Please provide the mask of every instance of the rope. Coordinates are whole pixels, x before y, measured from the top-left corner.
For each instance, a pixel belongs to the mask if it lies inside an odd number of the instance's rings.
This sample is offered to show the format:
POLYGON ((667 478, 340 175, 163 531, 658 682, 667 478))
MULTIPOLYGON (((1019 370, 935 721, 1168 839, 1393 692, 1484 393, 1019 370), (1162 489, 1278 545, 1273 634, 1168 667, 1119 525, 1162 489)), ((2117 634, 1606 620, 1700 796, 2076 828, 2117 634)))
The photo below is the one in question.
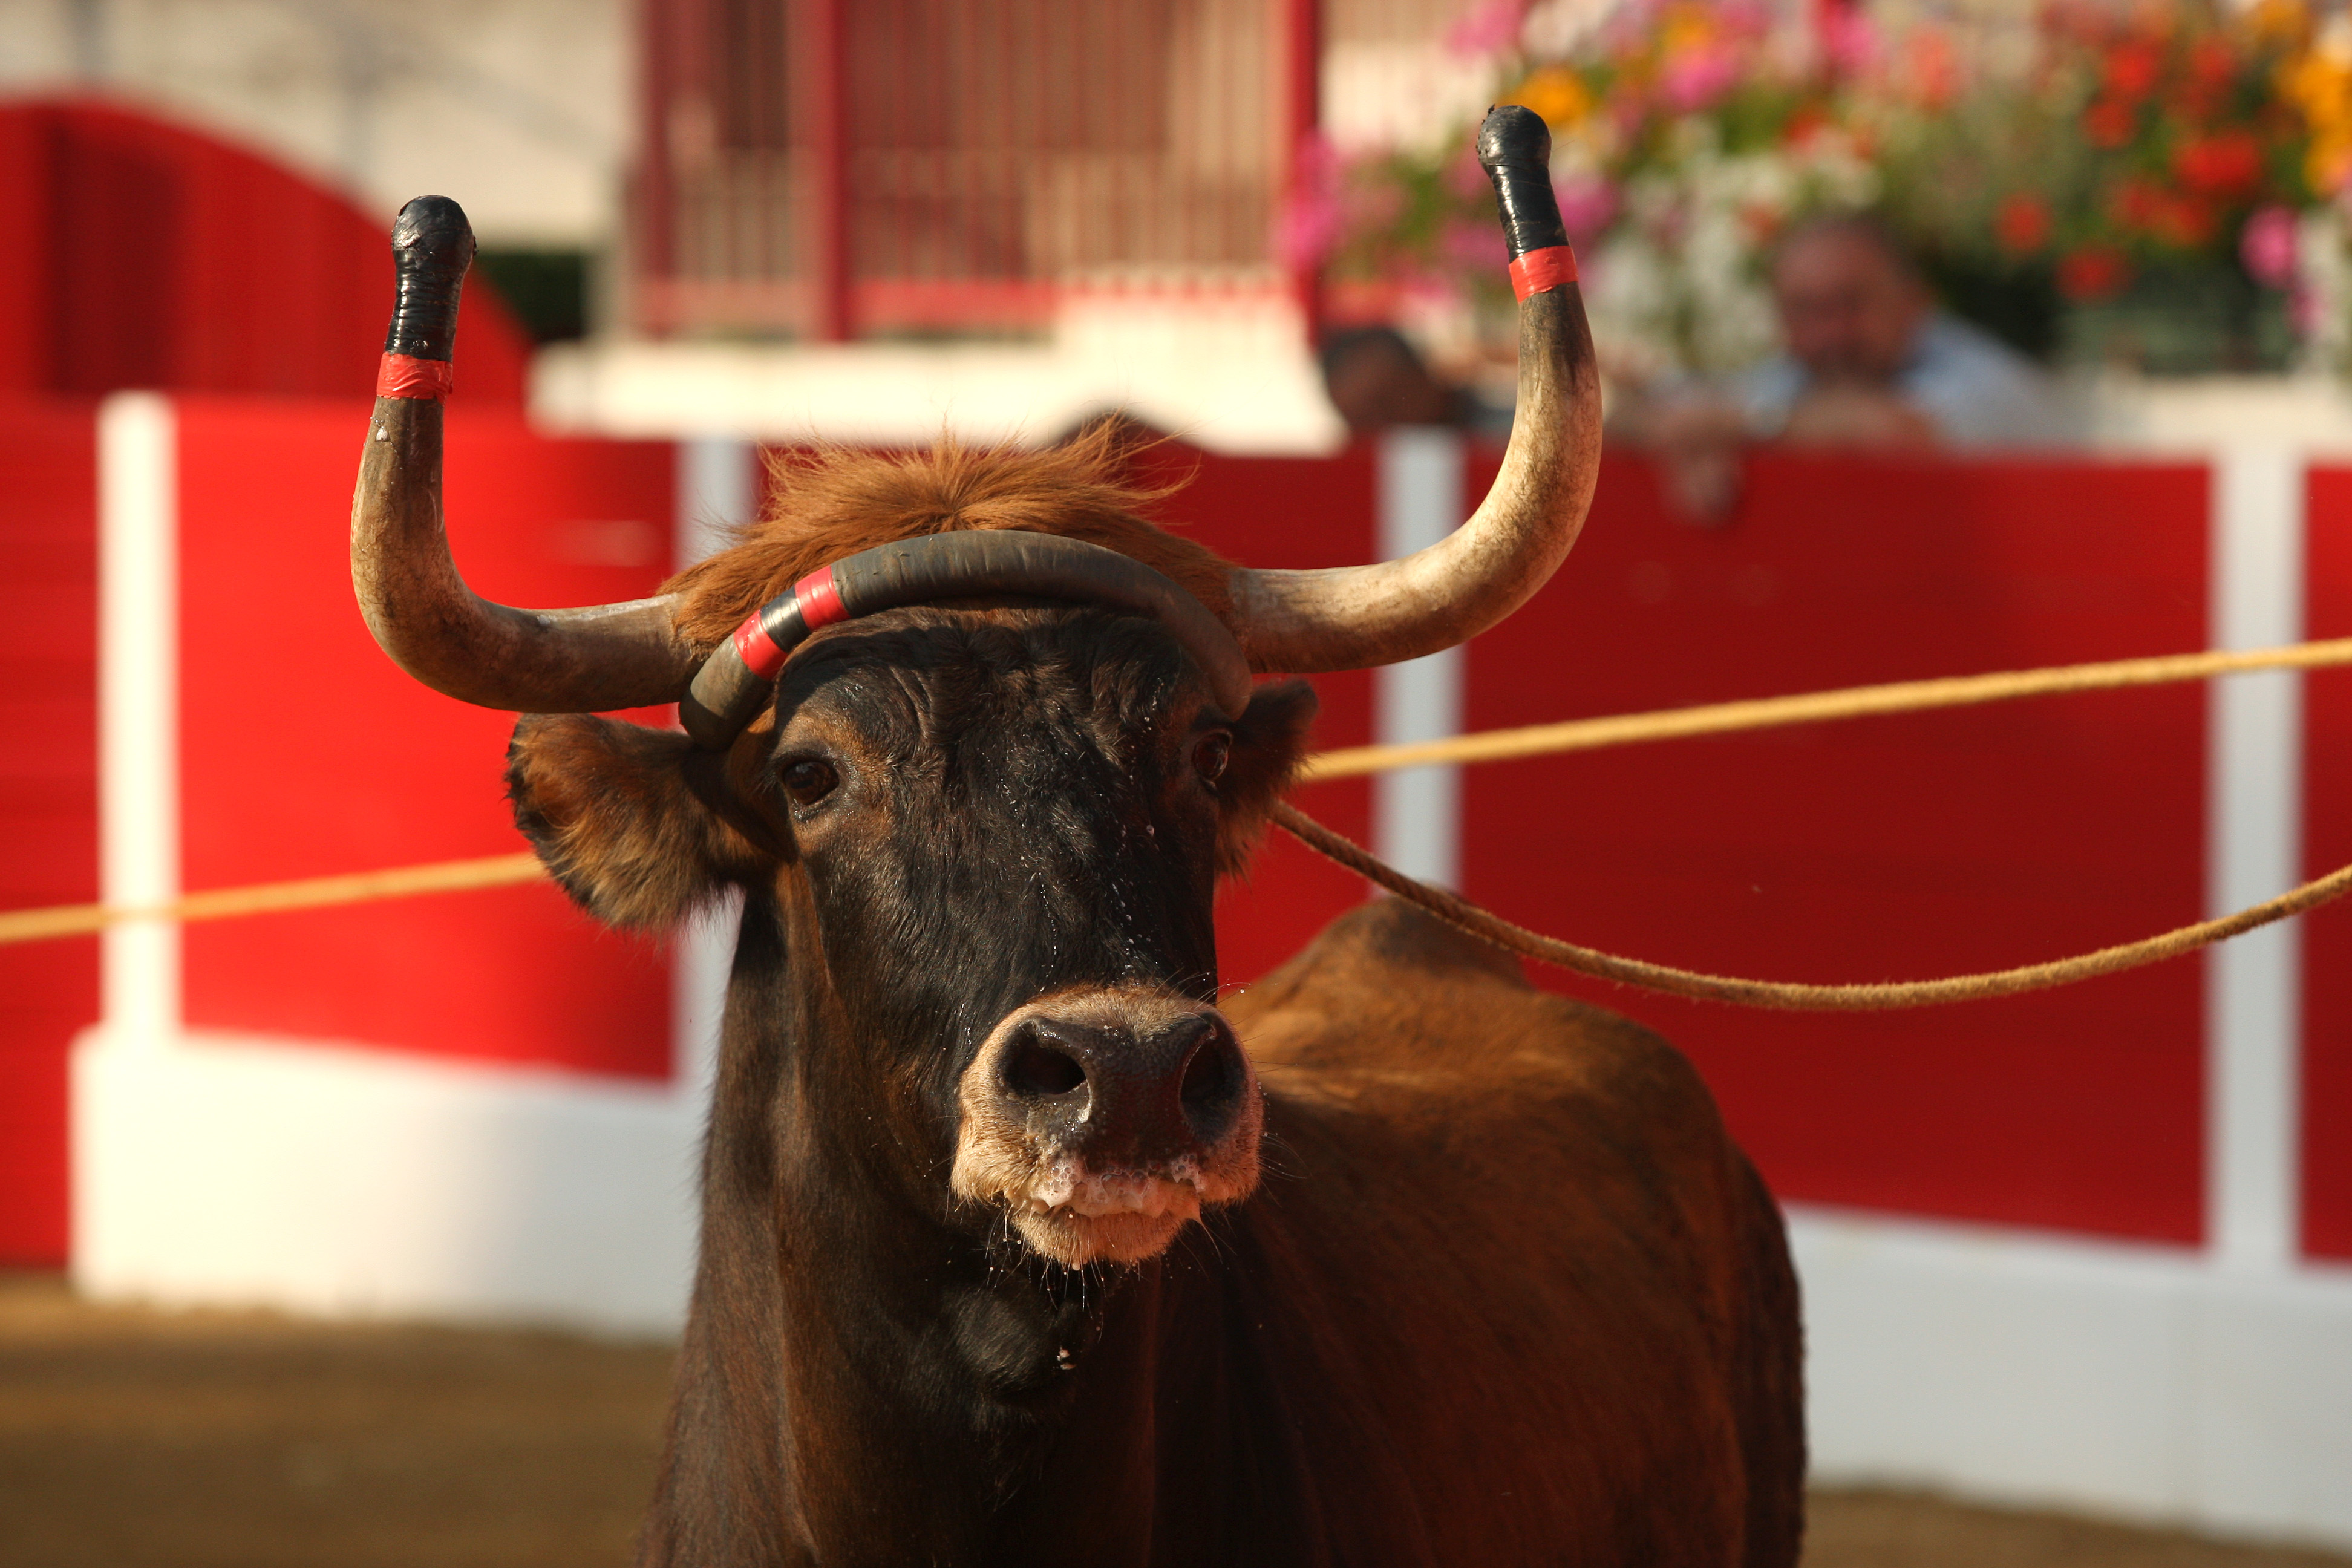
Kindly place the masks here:
POLYGON ((529 852, 194 893, 172 904, 148 907, 68 906, 0 913, 0 945, 92 933, 113 924, 134 920, 203 921, 299 909, 324 907, 511 885, 542 879, 546 873, 533 852, 529 852))
MULTIPOLYGON (((1306 784, 1432 763, 1494 761, 1685 737, 1993 702, 2034 696, 2171 683, 2240 672, 2352 665, 2352 637, 2266 649, 2169 656, 1883 685, 1504 730, 1423 743, 1339 749, 1308 759, 1298 776, 1306 784)), ((2160 962, 2321 905, 2352 889, 2352 866, 2243 911, 2137 942, 2044 964, 1920 982, 1848 984, 1785 984, 1714 975, 1608 954, 1528 931, 1448 891, 1410 879, 1285 802, 1276 804, 1273 819, 1310 847, 1493 945, 1569 971, 1675 995, 1787 1010, 1857 1011, 1915 1007, 2021 994, 2160 962)), ((195 921, 526 883, 546 876, 533 854, 526 853, 196 893, 170 905, 141 908, 80 905, 0 913, 0 945, 91 933, 131 919, 195 921)))
POLYGON ((1926 981, 1843 984, 1788 984, 1716 975, 1612 955, 1529 931, 1454 894, 1400 873, 1352 842, 1282 801, 1274 807, 1274 820, 1307 847, 1479 939, 1510 952, 1575 973, 1674 995, 1770 1009, 1802 1011, 1874 1011, 1912 1008, 2011 995, 2047 989, 2163 961, 2310 910, 2352 890, 2352 865, 2273 900, 2221 919, 2200 922, 2141 941, 2041 964, 1926 981))
POLYGON ((1433 742, 1339 749, 1319 753, 1301 766, 1299 782, 1313 783, 1431 763, 1487 762, 1680 738, 1988 703, 2045 695, 2165 684, 2265 669, 2312 668, 2352 664, 2352 637, 2263 649, 2167 656, 1976 676, 1919 680, 1493 731, 1433 742))

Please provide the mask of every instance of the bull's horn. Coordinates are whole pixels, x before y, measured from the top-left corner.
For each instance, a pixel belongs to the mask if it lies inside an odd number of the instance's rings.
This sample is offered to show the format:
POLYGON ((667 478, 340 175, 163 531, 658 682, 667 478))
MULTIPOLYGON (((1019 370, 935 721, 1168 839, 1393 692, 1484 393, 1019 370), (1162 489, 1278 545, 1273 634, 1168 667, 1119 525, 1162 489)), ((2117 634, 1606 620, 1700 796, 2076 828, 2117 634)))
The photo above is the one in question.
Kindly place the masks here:
POLYGON ((1490 110, 1477 138, 1478 155, 1495 185, 1520 305, 1517 409, 1507 451, 1494 487, 1471 518, 1449 537, 1402 560, 1371 565, 1312 571, 1237 570, 1232 575, 1233 623, 1255 669, 1301 672, 1364 668, 1415 658, 1460 644, 1501 621, 1536 592, 1563 561, 1583 523, 1595 485, 1601 446, 1601 391, 1591 341, 1549 171, 1549 137, 1542 120, 1526 108, 1507 105, 1490 110))
POLYGON ((768 602, 714 650, 679 704, 682 725, 705 749, 724 751, 772 698, 775 680, 796 647, 821 627, 900 606, 979 596, 1041 597, 1105 606, 1158 621, 1192 658, 1209 684, 1211 700, 1228 718, 1239 718, 1251 698, 1250 670, 1242 649, 1226 626, 1175 581, 1126 554, 1068 537, 1010 530, 971 530, 929 535, 875 547, 833 563, 768 602))
POLYGON ((522 610, 482 600, 468 589, 451 559, 442 515, 443 412, 440 400, 450 390, 452 353, 460 288, 476 247, 470 226, 456 202, 428 195, 404 206, 392 233, 398 290, 353 503, 351 570, 362 613, 379 645, 406 672, 430 688, 469 703, 517 711, 594 711, 664 703, 680 697, 692 679, 698 656, 676 635, 668 597, 572 609, 522 610))

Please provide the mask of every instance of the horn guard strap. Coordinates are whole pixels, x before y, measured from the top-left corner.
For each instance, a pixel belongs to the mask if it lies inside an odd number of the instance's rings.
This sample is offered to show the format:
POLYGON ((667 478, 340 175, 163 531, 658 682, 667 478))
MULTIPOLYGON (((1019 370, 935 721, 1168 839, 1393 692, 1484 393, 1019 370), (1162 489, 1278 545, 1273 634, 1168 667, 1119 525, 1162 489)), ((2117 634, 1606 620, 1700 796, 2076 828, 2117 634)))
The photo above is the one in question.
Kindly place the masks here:
POLYGON ((774 679, 794 647, 823 626, 892 608, 982 595, 1035 596, 1102 605, 1160 621, 1202 668, 1219 709, 1237 718, 1250 698, 1251 679, 1247 662, 1233 635, 1208 609, 1173 580, 1131 558, 1103 547, 1055 535, 992 530, 957 531, 893 543, 858 553, 812 574, 763 606, 707 658, 680 705, 681 722, 699 745, 714 751, 730 747, 770 698, 774 679))
POLYGON ((1542 118, 1522 105, 1507 104, 1490 109, 1476 139, 1477 158, 1493 184, 1509 258, 1515 261, 1529 253, 1567 246, 1568 239, 1550 175, 1550 137, 1542 118))
POLYGON ((454 390, 454 366, 449 360, 422 359, 395 353, 382 355, 375 389, 376 397, 431 400, 444 399, 454 390))
POLYGON ((1508 270, 1517 300, 1523 302, 1532 296, 1578 281, 1579 276, 1575 255, 1571 247, 1561 245, 1528 251, 1509 263, 1508 270))

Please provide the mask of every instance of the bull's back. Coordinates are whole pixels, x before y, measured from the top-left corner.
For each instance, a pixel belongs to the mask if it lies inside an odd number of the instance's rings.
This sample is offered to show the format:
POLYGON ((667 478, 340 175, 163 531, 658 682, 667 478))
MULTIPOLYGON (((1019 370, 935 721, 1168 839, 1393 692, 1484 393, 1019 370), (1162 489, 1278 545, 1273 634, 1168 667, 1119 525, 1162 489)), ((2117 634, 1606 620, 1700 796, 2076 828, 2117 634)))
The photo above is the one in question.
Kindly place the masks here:
POLYGON ((1260 1194, 1228 1223, 1265 1283, 1267 1370, 1297 1436, 1338 1562, 1788 1563, 1795 1561, 1802 1464, 1794 1294, 1778 1212, 1723 1130, 1710 1097, 1680 1054, 1627 1021, 1529 987, 1514 963, 1408 907, 1387 900, 1351 913, 1230 1009, 1267 1086, 1267 1176, 1260 1194))

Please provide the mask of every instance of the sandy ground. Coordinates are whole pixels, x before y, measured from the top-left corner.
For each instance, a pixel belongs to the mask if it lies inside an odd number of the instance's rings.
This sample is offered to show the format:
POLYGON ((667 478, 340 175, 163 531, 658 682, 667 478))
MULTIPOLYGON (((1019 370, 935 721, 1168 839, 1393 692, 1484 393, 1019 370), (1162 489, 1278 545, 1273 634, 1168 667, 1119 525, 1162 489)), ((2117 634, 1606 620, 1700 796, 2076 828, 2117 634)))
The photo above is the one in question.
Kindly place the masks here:
MULTIPOLYGON (((51 1275, 0 1275, 0 1563, 11 1568, 585 1568, 623 1564, 651 1479, 670 1355, 667 1346, 595 1342, 550 1333, 302 1322, 261 1314, 168 1313, 81 1304, 51 1275)), ((1824 1492, 1814 1498, 1809 1568, 2352 1568, 2352 1557, 2227 1544, 2095 1522, 1969 1508, 1926 1497, 1824 1492)))

